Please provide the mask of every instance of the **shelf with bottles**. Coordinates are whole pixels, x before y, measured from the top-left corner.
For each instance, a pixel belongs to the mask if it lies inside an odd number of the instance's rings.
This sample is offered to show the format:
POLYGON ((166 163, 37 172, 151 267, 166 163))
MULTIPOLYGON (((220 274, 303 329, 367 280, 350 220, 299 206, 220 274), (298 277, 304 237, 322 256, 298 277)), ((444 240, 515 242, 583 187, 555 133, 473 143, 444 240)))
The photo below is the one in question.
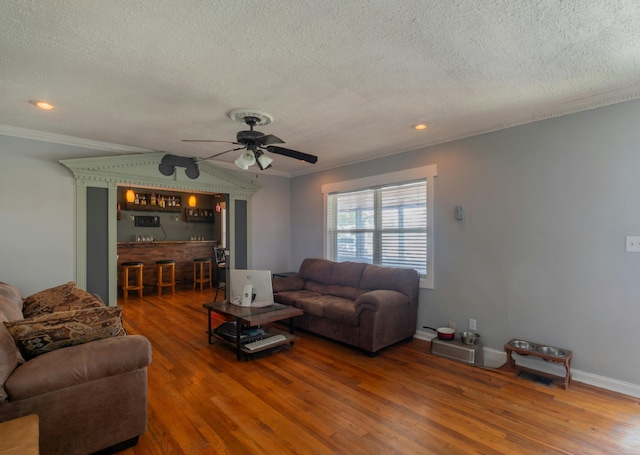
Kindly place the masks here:
POLYGON ((125 209, 129 210, 169 212, 182 212, 182 201, 180 196, 157 193, 135 193, 135 197, 134 202, 125 202, 125 209))
POLYGON ((190 208, 184 208, 184 215, 185 221, 201 222, 208 223, 215 223, 215 213, 214 209, 190 208))

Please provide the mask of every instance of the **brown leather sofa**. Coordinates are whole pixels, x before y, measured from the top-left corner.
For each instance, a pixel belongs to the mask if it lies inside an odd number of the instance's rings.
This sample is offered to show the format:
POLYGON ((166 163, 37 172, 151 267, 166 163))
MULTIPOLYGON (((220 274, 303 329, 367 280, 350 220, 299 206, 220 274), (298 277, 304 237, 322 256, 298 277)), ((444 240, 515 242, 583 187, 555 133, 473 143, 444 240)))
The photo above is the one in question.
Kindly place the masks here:
POLYGON ((295 326, 359 348, 369 355, 376 355, 382 349, 403 340, 411 340, 416 331, 419 285, 419 274, 413 269, 392 268, 353 262, 335 262, 323 259, 304 259, 296 276, 273 278, 274 301, 302 309, 304 315, 293 319, 295 326))
MULTIPOLYGON (((17 321, 29 321, 23 318, 23 302, 17 288, 0 282, 0 422, 36 413, 39 418, 40 454, 85 455, 112 447, 124 447, 134 445, 140 435, 146 431, 147 419, 147 367, 151 361, 151 344, 141 335, 118 335, 52 350, 25 361, 8 326, 17 321)), ((98 304, 105 308, 100 300, 95 306, 99 312, 98 304)))

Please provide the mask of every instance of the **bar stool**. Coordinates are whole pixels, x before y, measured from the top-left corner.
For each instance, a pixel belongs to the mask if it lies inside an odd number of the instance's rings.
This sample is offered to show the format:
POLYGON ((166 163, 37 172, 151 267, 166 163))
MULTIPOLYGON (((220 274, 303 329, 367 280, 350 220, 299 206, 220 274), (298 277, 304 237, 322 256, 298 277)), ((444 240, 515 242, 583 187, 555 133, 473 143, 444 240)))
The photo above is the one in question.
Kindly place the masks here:
POLYGON ((216 300, 219 292, 222 289, 225 293, 226 298, 226 269, 227 257, 228 251, 221 248, 214 248, 214 251, 216 263, 216 287, 217 287, 215 296, 214 301, 216 300))
POLYGON ((176 260, 156 260, 157 268, 157 279, 158 295, 162 295, 162 291, 163 287, 171 287, 172 294, 175 294, 175 268, 176 260), (166 266, 168 269, 168 281, 163 281, 163 271, 166 266))
POLYGON ((121 265, 124 271, 123 276, 123 296, 124 300, 128 300, 128 292, 130 291, 137 290, 140 298, 144 297, 143 296, 143 270, 144 262, 123 262, 121 265), (129 271, 137 272, 137 274, 134 274, 134 278, 136 278, 136 282, 132 284, 129 281, 129 271))
POLYGON ((200 289, 202 292, 204 283, 209 283, 210 288, 212 289, 212 268, 213 258, 195 258, 194 261, 193 271, 194 277, 194 282, 193 289, 195 290, 197 284, 200 284, 200 289), (208 274, 205 267, 208 266, 208 274))

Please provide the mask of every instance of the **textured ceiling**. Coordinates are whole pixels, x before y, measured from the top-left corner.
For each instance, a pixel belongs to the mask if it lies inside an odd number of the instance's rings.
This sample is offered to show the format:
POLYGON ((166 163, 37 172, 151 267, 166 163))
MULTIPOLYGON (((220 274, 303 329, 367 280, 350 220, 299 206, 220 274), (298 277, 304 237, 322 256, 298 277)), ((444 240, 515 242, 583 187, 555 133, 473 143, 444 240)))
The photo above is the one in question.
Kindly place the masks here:
MULTIPOLYGON (((316 166, 275 155, 274 170, 292 175, 400 152, 492 130, 640 97, 640 3, 636 0, 432 0, 322 1, 282 0, 262 1, 148 0, 117 2, 99 0, 0 0, 0 134, 16 134, 23 129, 122 145, 124 150, 165 151, 179 155, 206 157, 232 147, 228 144, 184 144, 181 139, 215 139, 232 141, 244 125, 228 119, 229 110, 248 107, 271 113, 274 123, 257 129, 287 141, 283 146, 319 156, 316 166), (27 101, 45 98, 56 105, 54 112, 39 111, 27 101), (423 132, 412 130, 409 125, 423 121, 430 126, 423 132)), ((218 158, 231 163, 240 152, 232 152, 218 158)))

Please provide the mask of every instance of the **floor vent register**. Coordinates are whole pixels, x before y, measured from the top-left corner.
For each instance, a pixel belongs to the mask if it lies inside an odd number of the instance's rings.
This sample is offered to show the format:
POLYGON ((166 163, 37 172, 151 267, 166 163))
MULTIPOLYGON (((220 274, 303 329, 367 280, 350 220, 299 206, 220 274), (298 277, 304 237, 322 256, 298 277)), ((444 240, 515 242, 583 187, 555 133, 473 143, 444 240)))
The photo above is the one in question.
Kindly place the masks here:
POLYGON ((518 377, 532 381, 541 384, 548 386, 552 386, 553 384, 553 379, 552 379, 534 374, 529 372, 523 371, 518 372, 518 377))

